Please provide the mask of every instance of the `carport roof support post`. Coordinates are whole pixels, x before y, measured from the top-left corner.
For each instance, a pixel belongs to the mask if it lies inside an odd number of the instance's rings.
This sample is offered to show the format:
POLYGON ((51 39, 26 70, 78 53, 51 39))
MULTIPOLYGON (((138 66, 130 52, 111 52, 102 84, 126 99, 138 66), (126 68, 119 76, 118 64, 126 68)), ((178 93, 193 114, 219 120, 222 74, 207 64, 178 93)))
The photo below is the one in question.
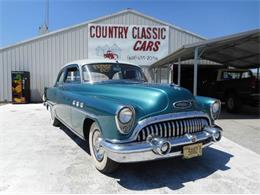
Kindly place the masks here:
POLYGON ((181 58, 178 58, 178 84, 180 87, 181 81, 181 58))
POLYGON ((197 83, 198 71, 199 55, 199 47, 196 47, 194 51, 194 74, 193 89, 193 95, 196 96, 197 96, 197 83))

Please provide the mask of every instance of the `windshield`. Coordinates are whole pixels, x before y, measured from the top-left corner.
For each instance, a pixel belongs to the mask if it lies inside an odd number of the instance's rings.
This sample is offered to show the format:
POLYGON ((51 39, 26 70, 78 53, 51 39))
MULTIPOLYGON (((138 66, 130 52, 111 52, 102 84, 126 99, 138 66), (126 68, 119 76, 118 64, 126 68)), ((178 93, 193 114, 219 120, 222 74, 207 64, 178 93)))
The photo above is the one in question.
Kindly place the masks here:
POLYGON ((112 80, 131 80, 141 82, 147 81, 142 71, 139 67, 132 65, 123 64, 117 63, 97 63, 95 64, 88 64, 83 66, 82 68, 83 76, 83 80, 86 82, 100 82, 112 80))

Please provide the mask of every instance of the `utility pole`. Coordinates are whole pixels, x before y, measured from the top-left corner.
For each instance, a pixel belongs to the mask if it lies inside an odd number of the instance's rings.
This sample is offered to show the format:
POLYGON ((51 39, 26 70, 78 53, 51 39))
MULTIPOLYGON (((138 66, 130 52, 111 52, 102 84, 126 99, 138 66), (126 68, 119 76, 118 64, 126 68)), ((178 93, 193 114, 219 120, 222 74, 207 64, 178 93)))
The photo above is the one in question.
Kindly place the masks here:
POLYGON ((44 24, 39 27, 38 31, 39 35, 45 34, 49 32, 49 0, 45 0, 45 13, 44 20, 44 24))

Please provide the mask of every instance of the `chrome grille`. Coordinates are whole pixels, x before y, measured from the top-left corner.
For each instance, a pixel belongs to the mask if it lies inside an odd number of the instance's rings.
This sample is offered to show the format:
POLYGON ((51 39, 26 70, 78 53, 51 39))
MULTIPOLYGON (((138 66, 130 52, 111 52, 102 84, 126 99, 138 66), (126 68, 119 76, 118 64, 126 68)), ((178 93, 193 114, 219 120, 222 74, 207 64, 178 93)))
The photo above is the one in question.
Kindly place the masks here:
POLYGON ((149 135, 157 136, 166 138, 182 136, 186 134, 186 133, 190 133, 190 134, 202 131, 205 126, 209 125, 208 119, 200 117, 201 118, 190 118, 174 120, 165 121, 152 124, 149 125, 140 130, 138 134, 137 141, 145 141, 149 135))

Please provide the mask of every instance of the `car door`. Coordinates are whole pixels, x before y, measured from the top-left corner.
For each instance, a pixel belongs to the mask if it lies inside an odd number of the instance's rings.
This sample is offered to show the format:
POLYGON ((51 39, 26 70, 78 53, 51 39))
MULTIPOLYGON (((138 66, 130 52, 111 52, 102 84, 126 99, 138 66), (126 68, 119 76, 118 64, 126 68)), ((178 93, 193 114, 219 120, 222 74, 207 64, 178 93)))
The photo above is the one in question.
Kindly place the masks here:
POLYGON ((79 90, 80 88, 81 82, 82 81, 80 71, 78 68, 76 72, 74 72, 74 82, 69 85, 75 89, 77 88, 78 89, 74 91, 72 95, 71 114, 71 126, 74 131, 74 132, 83 137, 84 137, 83 132, 83 122, 85 118, 84 110, 83 109, 84 105, 84 101, 82 95, 80 95, 79 90))
POLYGON ((62 95, 60 95, 62 87, 63 87, 65 74, 66 73, 66 69, 64 69, 66 68, 62 69, 58 75, 55 85, 53 88, 52 93, 53 98, 52 98, 55 103, 55 108, 54 110, 56 115, 59 119, 63 120, 62 111, 62 105, 63 101, 62 103, 60 96, 62 95))
POLYGON ((58 85, 57 88, 58 88, 57 93, 57 100, 59 101, 59 105, 56 113, 58 116, 67 126, 72 127, 71 120, 71 108, 74 94, 73 87, 75 84, 79 84, 80 82, 76 76, 74 75, 78 75, 78 73, 79 69, 77 65, 73 64, 68 66, 67 66, 65 70, 64 78, 63 82, 58 85))

